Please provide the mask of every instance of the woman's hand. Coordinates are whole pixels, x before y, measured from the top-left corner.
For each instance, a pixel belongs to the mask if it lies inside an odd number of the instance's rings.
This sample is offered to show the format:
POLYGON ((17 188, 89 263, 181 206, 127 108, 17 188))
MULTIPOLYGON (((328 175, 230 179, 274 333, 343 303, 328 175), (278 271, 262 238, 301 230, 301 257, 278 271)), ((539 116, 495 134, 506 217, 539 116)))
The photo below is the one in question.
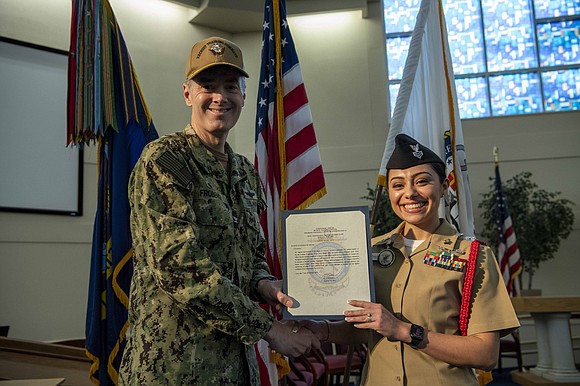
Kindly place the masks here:
MULTIPOLYGON (((486 370, 493 369, 497 361, 499 349, 499 331, 484 332, 467 336, 454 335, 432 332, 425 329, 425 338, 419 349, 428 355, 455 366, 470 367, 486 370)), ((380 304, 372 303, 367 301, 351 300, 347 303, 360 309, 344 311, 345 321, 353 324, 357 329, 371 329, 390 339, 410 343, 410 330, 411 324, 398 319, 380 304)))
POLYGON ((349 300, 347 304, 360 308, 356 310, 349 310, 344 312, 346 322, 354 323, 355 327, 361 329, 371 329, 390 339, 401 340, 399 341, 410 342, 410 337, 409 333, 410 325, 398 319, 390 312, 380 304, 358 300, 349 300))

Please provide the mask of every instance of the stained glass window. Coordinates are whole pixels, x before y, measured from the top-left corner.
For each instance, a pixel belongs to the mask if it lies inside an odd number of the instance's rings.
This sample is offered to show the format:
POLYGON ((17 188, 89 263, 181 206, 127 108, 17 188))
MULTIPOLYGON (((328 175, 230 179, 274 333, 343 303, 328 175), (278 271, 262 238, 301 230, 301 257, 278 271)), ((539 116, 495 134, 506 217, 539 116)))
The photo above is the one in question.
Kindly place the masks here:
MULTIPOLYGON (((580 109, 580 0, 442 0, 447 24, 450 51, 452 58, 460 115, 462 119, 580 109)), ((421 0, 383 0, 389 81, 389 92, 392 114, 402 75, 411 37, 421 0)))
POLYGON ((538 41, 540 49, 540 65, 543 67, 576 64, 580 64, 580 20, 565 21, 538 24, 537 30, 538 32, 538 41))
POLYGON ((536 18, 540 19, 545 18, 561 17, 565 16, 580 15, 580 2, 577 0, 537 0, 534 2, 535 12, 536 18))
POLYGON ((405 62, 408 55, 411 38, 407 36, 408 37, 396 37, 387 39, 387 49, 386 47, 389 78, 389 79, 394 80, 402 78, 405 62))
POLYGON ((537 58, 532 16, 527 0, 513 0, 509 1, 483 0, 482 5, 484 18, 484 34, 486 42, 488 72, 524 69, 537 67, 537 58))
POLYGON ((480 32, 481 22, 481 16, 480 9, 477 5, 476 0, 457 0, 459 1, 448 2, 446 9, 446 18, 447 22, 450 26, 448 29, 448 40, 453 63, 454 74, 469 74, 485 72, 485 62, 482 35, 480 32))
POLYGON ((580 69, 575 69, 556 71, 548 71, 542 73, 542 79, 544 94, 545 111, 555 111, 580 110, 580 69))
POLYGON ((492 76, 489 78, 490 88, 490 95, 493 115, 496 116, 537 113, 542 112, 542 102, 539 75, 538 73, 516 73, 516 74, 492 76))
POLYGON ((490 116, 490 111, 487 83, 485 77, 471 77, 469 78, 460 78, 456 79, 456 91, 459 111, 463 113, 463 117, 476 118, 486 117, 490 116))
POLYGON ((416 17, 420 6, 420 0, 385 0, 384 5, 385 33, 412 32, 416 21, 416 17))

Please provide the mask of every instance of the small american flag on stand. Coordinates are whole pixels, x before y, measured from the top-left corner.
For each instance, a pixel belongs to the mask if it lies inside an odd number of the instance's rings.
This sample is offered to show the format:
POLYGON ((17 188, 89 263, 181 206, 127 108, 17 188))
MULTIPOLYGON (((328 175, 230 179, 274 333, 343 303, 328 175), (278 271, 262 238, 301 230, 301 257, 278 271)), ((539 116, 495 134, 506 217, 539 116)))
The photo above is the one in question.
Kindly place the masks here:
POLYGON ((499 168, 499 166, 496 162, 495 171, 496 214, 496 225, 498 241, 498 257, 500 269, 508 292, 511 296, 516 296, 519 291, 515 278, 521 273, 522 269, 519 250, 515 232, 509 212, 506 199, 503 192, 499 168))
MULTIPOLYGON (((304 209, 326 194, 326 189, 321 161, 310 110, 298 58, 287 21, 284 0, 266 0, 264 14, 261 67, 257 102, 255 166, 259 175, 266 194, 267 207, 261 218, 261 224, 268 245, 266 256, 272 274, 281 279, 281 210, 304 209)), ((269 350, 266 342, 262 340, 256 345, 262 385, 278 385, 278 375, 274 363, 282 358, 268 356, 269 350)))

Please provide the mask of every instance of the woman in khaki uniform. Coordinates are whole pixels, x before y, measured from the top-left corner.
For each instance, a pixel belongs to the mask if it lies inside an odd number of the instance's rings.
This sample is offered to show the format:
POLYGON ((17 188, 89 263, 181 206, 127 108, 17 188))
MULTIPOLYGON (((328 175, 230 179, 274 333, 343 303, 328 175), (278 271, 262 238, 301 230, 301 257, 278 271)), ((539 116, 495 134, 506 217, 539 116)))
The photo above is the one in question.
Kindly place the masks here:
POLYGON ((363 375, 363 385, 405 385, 409 386, 438 385, 479 385, 473 369, 491 370, 497 362, 500 337, 520 325, 512 306, 492 251, 482 244, 478 251, 471 252, 472 241, 465 238, 438 215, 440 200, 448 185, 443 161, 433 152, 408 136, 401 134, 396 137, 396 147, 387 165, 387 186, 392 209, 403 221, 397 228, 387 234, 373 239, 374 272, 376 303, 354 300, 347 302, 358 309, 345 311, 345 322, 310 321, 306 325, 321 339, 343 344, 368 343, 370 354, 363 375), (460 317, 468 259, 471 253, 474 265, 470 310, 460 317), (463 337, 460 325, 467 331, 463 337))

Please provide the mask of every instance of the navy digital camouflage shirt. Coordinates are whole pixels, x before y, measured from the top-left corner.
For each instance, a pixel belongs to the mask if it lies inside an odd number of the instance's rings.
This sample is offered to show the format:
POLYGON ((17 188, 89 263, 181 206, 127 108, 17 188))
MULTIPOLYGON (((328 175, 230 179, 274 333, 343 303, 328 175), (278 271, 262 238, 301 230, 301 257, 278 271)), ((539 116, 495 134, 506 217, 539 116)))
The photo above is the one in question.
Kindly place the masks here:
POLYGON ((229 173, 203 145, 189 125, 184 131, 165 136, 147 145, 133 171, 129 185, 129 197, 131 208, 131 226, 134 250, 134 272, 130 293, 128 342, 123 356, 119 380, 121 385, 259 385, 259 377, 253 344, 262 338, 272 326, 272 317, 258 306, 256 288, 258 280, 271 277, 264 256, 265 244, 258 217, 265 205, 264 195, 254 166, 244 157, 237 154, 226 144, 226 151, 229 157, 229 173))

